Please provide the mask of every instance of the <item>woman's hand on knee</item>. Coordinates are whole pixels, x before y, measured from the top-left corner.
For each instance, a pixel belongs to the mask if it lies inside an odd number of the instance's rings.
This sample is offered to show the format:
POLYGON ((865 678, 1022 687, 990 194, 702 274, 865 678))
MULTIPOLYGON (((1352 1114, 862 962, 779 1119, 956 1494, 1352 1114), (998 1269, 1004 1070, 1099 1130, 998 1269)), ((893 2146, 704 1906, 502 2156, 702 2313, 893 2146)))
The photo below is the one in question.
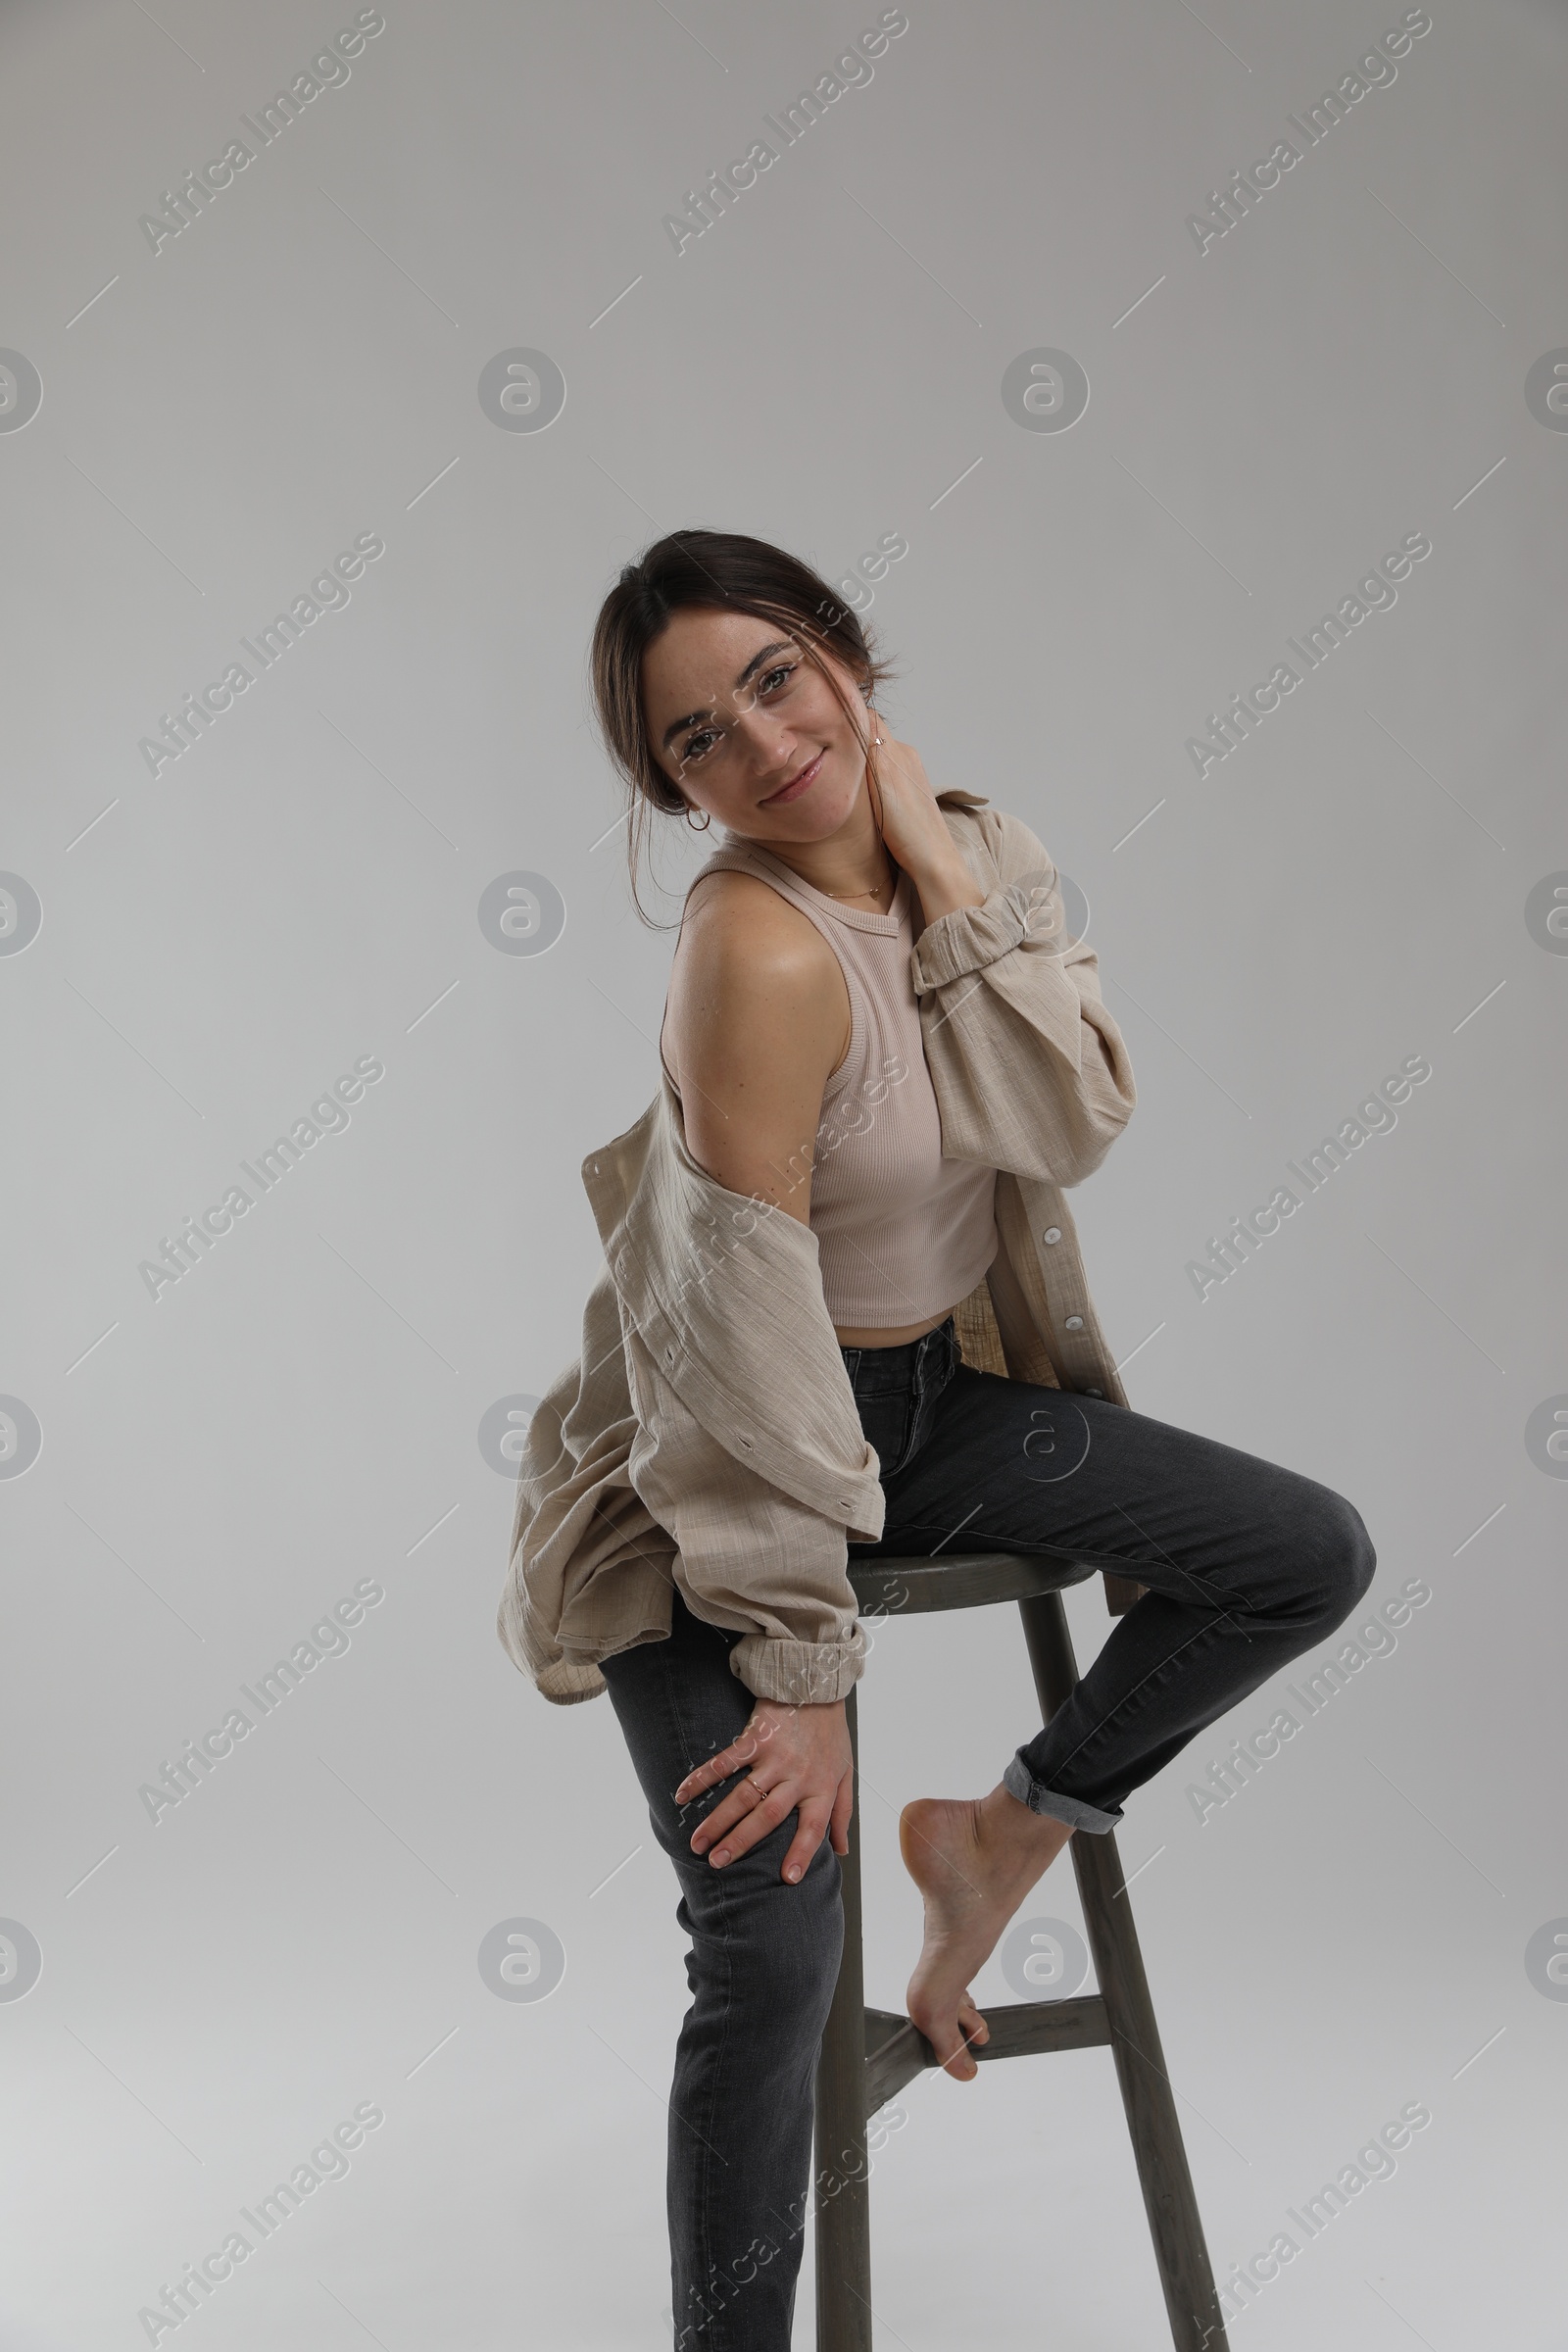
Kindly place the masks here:
POLYGON ((793 1811, 799 1814, 798 1829, 785 1857, 781 1876, 792 1884, 804 1876, 827 1830, 836 1853, 847 1854, 854 1787, 853 1758, 843 1703, 797 1705, 758 1698, 747 1726, 732 1743, 687 1775, 674 1791, 674 1802, 683 1805, 738 1772, 746 1775, 699 1825, 690 1841, 695 1854, 710 1851, 712 1867, 722 1868, 771 1833, 793 1811))

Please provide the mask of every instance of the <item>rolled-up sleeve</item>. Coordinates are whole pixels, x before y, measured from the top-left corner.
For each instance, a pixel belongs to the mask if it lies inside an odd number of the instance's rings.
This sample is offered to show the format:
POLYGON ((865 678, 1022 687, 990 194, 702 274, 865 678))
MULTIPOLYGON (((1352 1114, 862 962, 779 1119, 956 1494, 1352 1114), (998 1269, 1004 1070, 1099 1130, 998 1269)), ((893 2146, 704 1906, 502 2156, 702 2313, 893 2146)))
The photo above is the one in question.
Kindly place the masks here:
POLYGON ((994 962, 1018 947, 1027 935, 1035 908, 1035 889, 1022 881, 999 883, 978 907, 960 907, 936 919, 922 932, 912 951, 911 968, 916 998, 994 962))
POLYGON ((1000 876, 980 906, 946 912, 923 931, 911 951, 911 970, 928 1064, 942 1121, 944 1153, 1065 1187, 1080 1182, 1098 1167, 1137 1104, 1132 1069, 1120 1029, 1101 1001, 1097 953, 1085 941, 1069 939, 1056 869, 1035 835, 1017 819, 997 811, 994 848, 1000 876))

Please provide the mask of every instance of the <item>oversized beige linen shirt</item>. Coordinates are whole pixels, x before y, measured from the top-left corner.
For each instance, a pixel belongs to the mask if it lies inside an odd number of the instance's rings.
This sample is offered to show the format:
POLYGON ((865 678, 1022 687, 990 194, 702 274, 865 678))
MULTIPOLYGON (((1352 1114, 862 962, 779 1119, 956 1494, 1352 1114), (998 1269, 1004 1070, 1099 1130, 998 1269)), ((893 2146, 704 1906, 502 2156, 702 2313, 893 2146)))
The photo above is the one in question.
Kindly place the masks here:
MULTIPOLYGON (((717 1185, 688 1152, 678 1099, 662 1071, 660 1093, 633 1128, 590 1155, 581 1170, 606 1255, 584 1309, 582 1354, 563 1371, 533 1413, 521 1462, 498 1635, 546 1698, 568 1704, 604 1691, 601 1658, 670 1633, 673 1588, 701 1619, 740 1632, 729 1666, 756 1696, 807 1704, 842 1700, 864 1668, 864 1641, 847 1569, 847 1543, 881 1540, 885 1501, 822 1291, 816 1236, 794 1215, 717 1185)), ((1008 1377, 1128 1404, 1094 1310, 1064 1192, 1096 1170, 1136 1105, 1133 1076, 1118 1026, 1101 1002, 1096 951, 1067 935, 1055 866, 1027 825, 967 791, 938 794, 949 830, 986 899, 932 921, 911 950, 912 976, 946 1154, 997 1168, 998 1257, 956 1317, 963 1359, 1008 1377)), ((1110 1609, 1129 1607, 1141 1587, 1106 1576, 1110 1609)))

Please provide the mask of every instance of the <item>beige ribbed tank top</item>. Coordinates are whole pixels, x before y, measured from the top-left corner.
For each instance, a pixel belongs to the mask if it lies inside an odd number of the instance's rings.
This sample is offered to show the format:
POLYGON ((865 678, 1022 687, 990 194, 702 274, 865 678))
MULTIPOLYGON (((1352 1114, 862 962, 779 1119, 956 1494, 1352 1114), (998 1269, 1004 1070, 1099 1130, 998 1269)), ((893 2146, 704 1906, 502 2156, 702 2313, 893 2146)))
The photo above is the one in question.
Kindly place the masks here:
POLYGON ((841 1329, 891 1329, 941 1316, 970 1294, 989 1269, 1000 1244, 994 1214, 996 1170, 942 1155, 940 1118, 926 1061, 911 970, 913 891, 903 872, 888 915, 853 909, 812 887, 760 845, 729 835, 689 885, 688 896, 713 870, 745 870, 765 881, 807 915, 838 955, 851 1004, 852 1038, 845 1059, 827 1080, 811 1167, 809 1225, 817 1239, 824 1297, 830 1318, 841 1329))

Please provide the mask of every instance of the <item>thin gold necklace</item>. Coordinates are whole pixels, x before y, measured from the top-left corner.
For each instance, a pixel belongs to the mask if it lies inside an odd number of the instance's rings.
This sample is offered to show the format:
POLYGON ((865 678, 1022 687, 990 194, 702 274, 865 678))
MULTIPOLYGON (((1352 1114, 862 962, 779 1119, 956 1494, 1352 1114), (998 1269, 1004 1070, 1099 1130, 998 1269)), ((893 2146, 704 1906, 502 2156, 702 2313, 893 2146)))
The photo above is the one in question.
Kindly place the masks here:
POLYGON ((896 896, 897 884, 890 876, 888 879, 864 890, 852 893, 822 893, 831 899, 842 901, 860 896, 871 896, 879 898, 884 890, 891 888, 896 896))

